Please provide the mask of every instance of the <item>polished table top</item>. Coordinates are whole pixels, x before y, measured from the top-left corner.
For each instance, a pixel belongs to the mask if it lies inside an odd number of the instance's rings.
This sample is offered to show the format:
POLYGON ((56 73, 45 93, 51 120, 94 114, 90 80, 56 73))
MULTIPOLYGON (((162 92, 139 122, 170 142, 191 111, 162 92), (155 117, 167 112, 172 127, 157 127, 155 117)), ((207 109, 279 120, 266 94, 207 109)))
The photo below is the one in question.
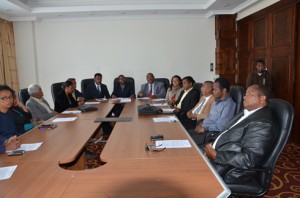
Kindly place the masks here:
MULTIPOLYGON (((18 165, 12 177, 7 180, 0 181, 0 197, 219 197, 227 197, 230 191, 212 170, 206 158, 201 154, 179 122, 163 123, 154 123, 152 118, 157 116, 138 116, 137 111, 137 105, 145 103, 145 101, 135 100, 125 105, 121 117, 133 117, 132 122, 117 122, 100 157, 106 164, 98 168, 86 170, 68 170, 61 168, 59 164, 70 163, 79 156, 88 140, 99 128, 99 123, 94 122, 95 118, 108 116, 113 106, 110 101, 99 103, 97 111, 71 115, 59 115, 55 117, 64 117, 68 116, 77 117, 75 121, 71 122, 57 123, 58 127, 54 129, 41 130, 36 128, 20 137, 23 143, 43 142, 42 146, 36 151, 26 153, 22 156, 9 157, 4 154, 0 155, 0 166, 18 165), (144 148, 146 142, 150 144, 149 136, 158 133, 164 135, 165 139, 171 140, 188 139, 193 146, 189 148, 167 149, 161 152, 146 152, 144 148)), ((51 122, 54 118, 46 122, 51 122)))

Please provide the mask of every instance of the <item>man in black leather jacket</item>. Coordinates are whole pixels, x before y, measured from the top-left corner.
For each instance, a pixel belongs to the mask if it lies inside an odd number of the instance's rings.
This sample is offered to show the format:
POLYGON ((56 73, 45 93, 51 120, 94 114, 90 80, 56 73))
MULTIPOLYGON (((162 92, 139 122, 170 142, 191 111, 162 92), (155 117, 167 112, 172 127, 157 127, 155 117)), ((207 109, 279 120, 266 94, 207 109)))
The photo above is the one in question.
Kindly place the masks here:
POLYGON ((258 85, 256 84, 248 87, 243 102, 245 110, 234 117, 227 125, 224 130, 215 141, 213 144, 207 144, 204 150, 207 157, 209 158, 220 175, 224 179, 226 183, 239 183, 243 181, 248 181, 255 179, 256 173, 250 169, 259 167, 272 148, 277 135, 277 130, 276 123, 273 121, 271 109, 267 106, 270 93, 269 88, 264 85, 258 85), (241 171, 231 171, 229 175, 227 172, 233 168, 245 169, 241 171))

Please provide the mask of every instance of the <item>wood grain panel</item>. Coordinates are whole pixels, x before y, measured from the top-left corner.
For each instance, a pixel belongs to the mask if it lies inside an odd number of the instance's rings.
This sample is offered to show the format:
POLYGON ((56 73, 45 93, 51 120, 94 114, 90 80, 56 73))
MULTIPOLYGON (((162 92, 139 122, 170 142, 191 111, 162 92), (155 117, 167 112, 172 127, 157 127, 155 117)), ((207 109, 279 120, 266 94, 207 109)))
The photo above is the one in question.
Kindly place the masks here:
POLYGON ((267 22, 266 17, 263 17, 253 21, 253 48, 266 48, 267 46, 267 22))

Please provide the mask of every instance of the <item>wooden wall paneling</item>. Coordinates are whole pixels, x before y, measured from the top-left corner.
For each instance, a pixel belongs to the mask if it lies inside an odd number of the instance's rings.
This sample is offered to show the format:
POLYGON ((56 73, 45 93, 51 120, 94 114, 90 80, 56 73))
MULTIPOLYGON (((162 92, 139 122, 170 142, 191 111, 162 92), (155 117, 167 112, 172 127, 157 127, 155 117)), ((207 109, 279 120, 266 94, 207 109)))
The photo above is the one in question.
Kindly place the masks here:
POLYGON ((216 74, 219 74, 220 76, 225 78, 229 80, 231 84, 235 84, 238 71, 237 72, 236 61, 236 15, 217 15, 215 18, 215 24, 216 46, 216 74))
POLYGON ((273 90, 274 96, 286 100, 292 104, 293 104, 294 78, 294 33, 296 27, 294 23, 295 14, 294 5, 288 5, 281 8, 270 13, 271 21, 269 31, 271 32, 269 50, 269 55, 268 59, 270 62, 270 73, 272 74, 273 90))
POLYGON ((237 56, 238 74, 238 78, 237 80, 239 85, 243 86, 245 89, 246 85, 246 81, 248 74, 249 71, 252 71, 252 68, 250 68, 252 56, 251 51, 251 45, 252 47, 251 40, 251 26, 252 24, 248 22, 244 23, 239 23, 238 21, 237 26, 238 26, 237 35, 237 44, 238 42, 237 49, 237 56))

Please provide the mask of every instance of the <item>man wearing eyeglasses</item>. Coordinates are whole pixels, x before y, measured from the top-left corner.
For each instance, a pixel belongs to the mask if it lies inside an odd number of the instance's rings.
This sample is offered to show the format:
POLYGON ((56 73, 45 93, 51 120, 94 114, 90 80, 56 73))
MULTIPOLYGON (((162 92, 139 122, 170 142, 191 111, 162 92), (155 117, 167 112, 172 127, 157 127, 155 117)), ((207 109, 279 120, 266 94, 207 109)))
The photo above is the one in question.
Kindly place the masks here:
POLYGON ((13 94, 8 86, 4 85, 0 85, 0 153, 5 152, 6 148, 8 150, 13 150, 19 147, 20 143, 16 136, 20 134, 19 133, 16 129, 14 121, 13 113, 10 109, 13 104, 13 94))

